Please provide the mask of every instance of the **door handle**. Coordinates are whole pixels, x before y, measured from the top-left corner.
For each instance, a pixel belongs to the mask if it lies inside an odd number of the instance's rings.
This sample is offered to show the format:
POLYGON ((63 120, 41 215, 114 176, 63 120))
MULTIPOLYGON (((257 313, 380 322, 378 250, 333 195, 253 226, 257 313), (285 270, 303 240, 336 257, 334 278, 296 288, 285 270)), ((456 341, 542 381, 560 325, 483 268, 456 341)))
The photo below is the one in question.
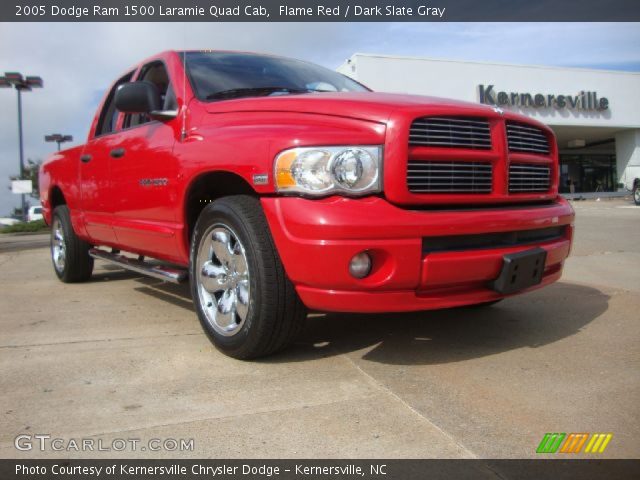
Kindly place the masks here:
POLYGON ((123 148, 116 148, 110 151, 110 156, 114 158, 119 158, 123 157, 125 153, 125 149, 123 148))
POLYGON ((90 154, 84 154, 80 156, 80 159, 82 163, 87 163, 91 161, 92 157, 90 154))

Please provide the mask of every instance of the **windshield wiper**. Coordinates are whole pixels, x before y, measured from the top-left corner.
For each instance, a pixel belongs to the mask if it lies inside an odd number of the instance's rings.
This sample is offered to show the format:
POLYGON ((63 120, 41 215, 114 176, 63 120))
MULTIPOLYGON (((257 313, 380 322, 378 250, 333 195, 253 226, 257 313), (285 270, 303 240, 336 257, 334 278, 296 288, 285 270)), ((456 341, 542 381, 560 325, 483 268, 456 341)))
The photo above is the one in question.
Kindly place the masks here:
POLYGON ((217 92, 207 95, 206 100, 236 98, 246 96, 264 96, 279 92, 288 94, 299 93, 307 93, 313 91, 308 89, 300 89, 285 87, 277 87, 253 87, 230 89, 217 92))

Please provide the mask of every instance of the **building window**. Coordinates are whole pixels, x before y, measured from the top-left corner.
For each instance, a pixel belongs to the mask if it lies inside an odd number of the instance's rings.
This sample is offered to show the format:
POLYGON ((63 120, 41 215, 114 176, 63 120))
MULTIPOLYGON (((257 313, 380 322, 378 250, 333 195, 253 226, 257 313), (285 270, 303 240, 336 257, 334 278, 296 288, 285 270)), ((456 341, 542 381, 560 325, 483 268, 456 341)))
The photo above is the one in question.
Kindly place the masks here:
POLYGON ((605 154, 560 154, 560 193, 610 192, 617 191, 616 159, 615 155, 605 154))

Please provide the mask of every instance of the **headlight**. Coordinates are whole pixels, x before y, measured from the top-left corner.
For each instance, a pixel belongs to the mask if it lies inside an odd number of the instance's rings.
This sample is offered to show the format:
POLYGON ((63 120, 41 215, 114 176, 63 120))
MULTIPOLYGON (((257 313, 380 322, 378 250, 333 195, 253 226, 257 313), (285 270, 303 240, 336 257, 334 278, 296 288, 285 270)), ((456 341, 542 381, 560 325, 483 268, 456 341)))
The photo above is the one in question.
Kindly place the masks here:
POLYGON ((276 187, 279 192, 294 192, 318 196, 333 193, 343 193, 349 195, 361 195, 380 192, 380 172, 382 161, 382 148, 378 146, 341 146, 339 147, 303 147, 286 150, 277 155, 275 162, 275 179, 276 187))

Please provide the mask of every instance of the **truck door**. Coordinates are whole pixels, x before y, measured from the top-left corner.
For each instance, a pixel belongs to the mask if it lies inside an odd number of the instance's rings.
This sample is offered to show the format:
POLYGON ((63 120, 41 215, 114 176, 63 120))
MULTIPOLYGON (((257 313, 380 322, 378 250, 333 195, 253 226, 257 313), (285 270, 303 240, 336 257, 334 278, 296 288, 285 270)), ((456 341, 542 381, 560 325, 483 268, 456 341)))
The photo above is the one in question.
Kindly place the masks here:
MULTIPOLYGON (((156 254, 168 257, 177 253, 175 205, 178 200, 177 193, 178 164, 172 153, 175 142, 180 131, 180 120, 176 118, 171 120, 155 120, 144 114, 125 114, 122 120, 122 127, 117 136, 119 140, 119 155, 111 159, 112 186, 114 193, 114 229, 118 243, 137 252, 152 256, 156 254)), ((177 106, 173 89, 165 66, 162 61, 154 61, 140 68, 136 81, 148 81, 154 83, 158 89, 163 103, 163 110, 175 110, 177 106)))
POLYGON ((109 92, 95 123, 89 139, 81 154, 79 171, 81 208, 86 230, 93 243, 97 244, 113 245, 117 242, 112 224, 113 210, 113 192, 111 179, 112 175, 111 169, 110 152, 118 146, 116 127, 118 112, 115 108, 114 99, 116 89, 120 85, 131 80, 133 71, 117 81, 109 92))

